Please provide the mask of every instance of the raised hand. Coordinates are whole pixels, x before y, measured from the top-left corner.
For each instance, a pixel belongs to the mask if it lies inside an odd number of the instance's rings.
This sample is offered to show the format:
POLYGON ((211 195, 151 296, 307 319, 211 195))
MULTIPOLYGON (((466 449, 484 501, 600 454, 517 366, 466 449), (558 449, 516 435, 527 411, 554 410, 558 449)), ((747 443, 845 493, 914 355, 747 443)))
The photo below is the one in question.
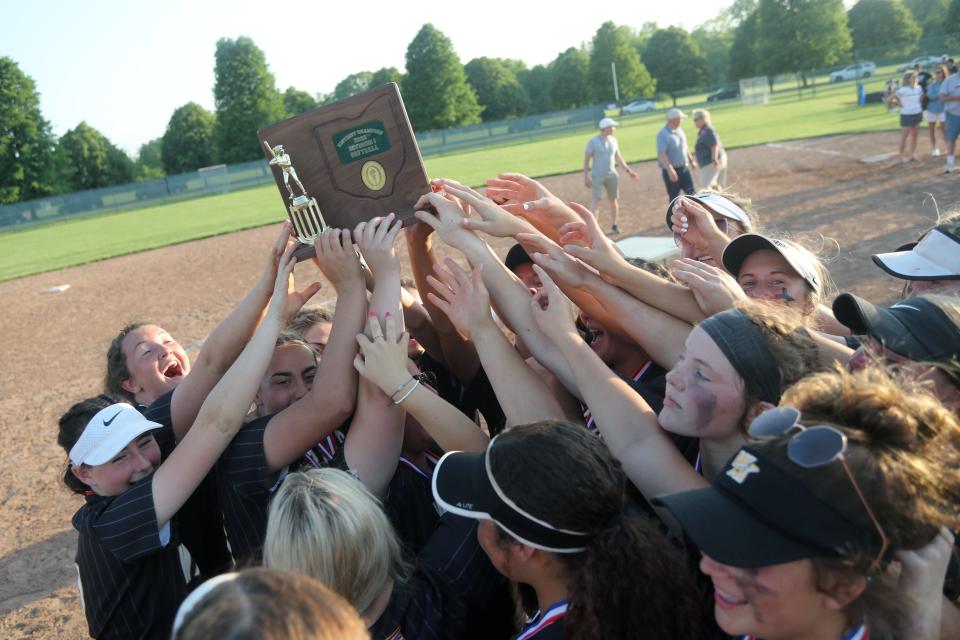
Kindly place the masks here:
POLYGON ((394 272, 399 273, 399 263, 394 248, 394 244, 401 227, 401 221, 394 222, 395 214, 391 213, 384 217, 374 219, 368 222, 362 222, 357 225, 353 233, 354 242, 358 245, 363 256, 375 277, 381 277, 384 273, 394 272))
POLYGON ((475 234, 464 226, 464 220, 468 217, 460 203, 453 196, 443 193, 431 192, 421 196, 414 206, 416 210, 415 215, 418 220, 426 224, 439 234, 440 238, 450 246, 462 250, 467 243, 476 238, 475 234), (436 214, 422 208, 428 205, 432 206, 436 214))
POLYGON ((280 319, 285 324, 289 322, 309 299, 319 291, 321 287, 320 282, 313 282, 298 292, 294 286, 294 281, 292 273, 296 263, 293 253, 296 247, 296 243, 289 243, 279 261, 271 303, 268 310, 268 314, 272 314, 280 319))
POLYGON ((540 279, 543 286, 533 297, 530 303, 533 317, 539 328, 549 339, 555 343, 570 339, 581 340, 575 325, 576 311, 573 305, 541 266, 534 265, 534 269, 540 279))
POLYGON ((944 601, 942 594, 944 582, 954 545, 954 535, 945 527, 941 527, 934 539, 926 546, 917 550, 904 550, 897 553, 896 557, 900 565, 900 573, 897 585, 898 591, 910 602, 915 603, 908 614, 915 634, 910 637, 935 639, 940 638, 942 609, 944 601))
POLYGON ((589 274, 589 269, 582 263, 563 251, 559 246, 541 234, 518 234, 517 239, 525 248, 535 264, 539 265, 549 273, 553 278, 573 287, 580 287, 584 285, 589 274))
POLYGON ((672 270, 677 279, 687 285, 693 293, 696 302, 706 317, 733 307, 740 300, 746 299, 746 295, 735 279, 726 271, 693 259, 679 259, 674 262, 672 270))
POLYGON ((531 225, 522 219, 515 216, 496 203, 489 197, 482 195, 474 190, 455 181, 445 179, 439 181, 445 193, 459 200, 461 204, 473 209, 479 215, 480 219, 466 217, 462 223, 468 229, 480 231, 496 237, 513 237, 518 233, 532 230, 531 225))
POLYGON ((312 259, 322 273, 331 283, 339 294, 346 287, 352 285, 363 285, 363 275, 360 262, 352 245, 350 230, 330 228, 326 228, 314 241, 316 256, 312 259))
POLYGON ((412 378, 407 368, 409 335, 405 331, 399 335, 395 317, 389 311, 385 315, 384 329, 374 312, 369 315, 368 328, 371 338, 359 333, 356 337, 360 350, 354 360, 354 368, 365 378, 377 386, 388 396, 394 393, 400 385, 412 378))
POLYGON ((434 305, 445 313, 459 333, 466 339, 470 341, 473 329, 487 322, 493 322, 490 310, 490 301, 488 292, 482 281, 482 264, 469 271, 465 270, 450 258, 446 258, 444 265, 437 264, 434 269, 436 277, 429 275, 426 279, 436 292, 428 292, 427 296, 434 305))
POLYGON ((277 274, 277 270, 282 256, 286 248, 291 235, 292 226, 288 219, 282 223, 278 236, 268 252, 264 269, 261 276, 260 283, 265 287, 272 288, 277 274))
POLYGON ((578 220, 577 216, 563 201, 548 190, 539 182, 519 173, 505 173, 487 181, 487 195, 498 201, 506 201, 503 207, 507 212, 522 217, 547 236, 555 239, 559 228, 567 222, 578 220))
POLYGON ((680 234, 684 241, 698 248, 705 248, 718 238, 725 238, 724 234, 720 231, 716 224, 712 213, 699 203, 681 195, 676 199, 671 216, 674 231, 680 234))
POLYGON ((580 220, 563 225, 560 229, 559 243, 567 253, 596 269, 602 277, 605 273, 611 273, 625 262, 623 257, 612 240, 607 237, 600 228, 595 216, 590 210, 577 203, 572 203, 571 207, 579 215, 580 220))

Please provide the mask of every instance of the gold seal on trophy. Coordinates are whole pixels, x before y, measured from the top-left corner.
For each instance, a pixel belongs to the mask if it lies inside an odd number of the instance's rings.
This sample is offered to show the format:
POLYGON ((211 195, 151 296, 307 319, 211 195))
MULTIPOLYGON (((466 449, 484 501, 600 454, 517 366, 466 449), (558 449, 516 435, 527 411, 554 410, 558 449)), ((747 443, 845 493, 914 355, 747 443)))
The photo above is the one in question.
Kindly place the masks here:
POLYGON ((379 162, 370 160, 364 163, 361 168, 361 178, 365 186, 372 191, 378 191, 383 188, 386 183, 386 173, 383 166, 379 162))
POLYGON ((289 155, 285 151, 283 145, 272 146, 264 139, 264 144, 273 157, 268 164, 276 166, 282 171, 284 185, 288 190, 291 203, 288 208, 289 216, 298 240, 303 244, 312 246, 314 239, 327 227, 316 200, 308 195, 296 172, 289 155), (294 183, 299 189, 301 195, 295 195, 293 187, 294 183))

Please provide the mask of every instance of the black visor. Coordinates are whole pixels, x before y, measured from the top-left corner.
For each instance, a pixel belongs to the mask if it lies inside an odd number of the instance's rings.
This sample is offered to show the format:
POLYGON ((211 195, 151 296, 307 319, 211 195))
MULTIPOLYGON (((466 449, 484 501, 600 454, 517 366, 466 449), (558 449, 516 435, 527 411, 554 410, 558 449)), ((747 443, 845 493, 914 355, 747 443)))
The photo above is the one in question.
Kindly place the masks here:
POLYGON ((468 518, 494 521, 516 540, 533 547, 556 553, 575 553, 584 551, 589 538, 588 534, 561 529, 523 510, 500 489, 493 477, 489 462, 489 453, 497 440, 495 436, 484 453, 450 452, 443 456, 434 470, 432 484, 434 498, 444 510, 468 518))

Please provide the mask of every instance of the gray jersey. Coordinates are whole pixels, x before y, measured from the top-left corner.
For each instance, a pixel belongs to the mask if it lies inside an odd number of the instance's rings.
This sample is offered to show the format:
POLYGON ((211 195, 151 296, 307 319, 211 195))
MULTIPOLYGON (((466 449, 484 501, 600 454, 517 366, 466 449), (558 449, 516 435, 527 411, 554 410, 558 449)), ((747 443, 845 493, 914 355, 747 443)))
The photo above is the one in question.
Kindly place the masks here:
POLYGON ((615 172, 615 160, 618 149, 618 144, 616 139, 612 135, 605 138, 599 134, 589 140, 584 153, 592 157, 591 175, 600 177, 608 175, 615 172))
MULTIPOLYGON (((665 125, 659 132, 657 136, 657 153, 666 152, 670 164, 675 167, 685 167, 687 164, 687 143, 685 135, 681 127, 672 130, 669 125, 665 125)), ((663 169, 666 169, 659 160, 658 163, 663 169)))
MULTIPOLYGON (((941 83, 939 95, 941 99, 945 96, 955 96, 960 97, 960 74, 953 74, 947 78, 941 83)), ((944 111, 955 116, 960 116, 960 101, 943 101, 944 111)))

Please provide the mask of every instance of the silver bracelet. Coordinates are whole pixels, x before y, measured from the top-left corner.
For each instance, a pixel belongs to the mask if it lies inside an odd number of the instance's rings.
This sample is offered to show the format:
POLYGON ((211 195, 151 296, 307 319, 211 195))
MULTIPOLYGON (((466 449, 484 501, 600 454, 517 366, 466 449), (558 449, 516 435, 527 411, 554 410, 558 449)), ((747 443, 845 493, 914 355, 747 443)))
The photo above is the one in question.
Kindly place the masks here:
POLYGON ((420 384, 420 380, 412 378, 415 382, 399 399, 393 401, 393 405, 398 405, 402 403, 420 384))
POLYGON ((402 392, 409 384, 415 380, 415 378, 411 376, 411 378, 399 385, 397 389, 390 395, 390 400, 394 402, 396 395, 402 392))

